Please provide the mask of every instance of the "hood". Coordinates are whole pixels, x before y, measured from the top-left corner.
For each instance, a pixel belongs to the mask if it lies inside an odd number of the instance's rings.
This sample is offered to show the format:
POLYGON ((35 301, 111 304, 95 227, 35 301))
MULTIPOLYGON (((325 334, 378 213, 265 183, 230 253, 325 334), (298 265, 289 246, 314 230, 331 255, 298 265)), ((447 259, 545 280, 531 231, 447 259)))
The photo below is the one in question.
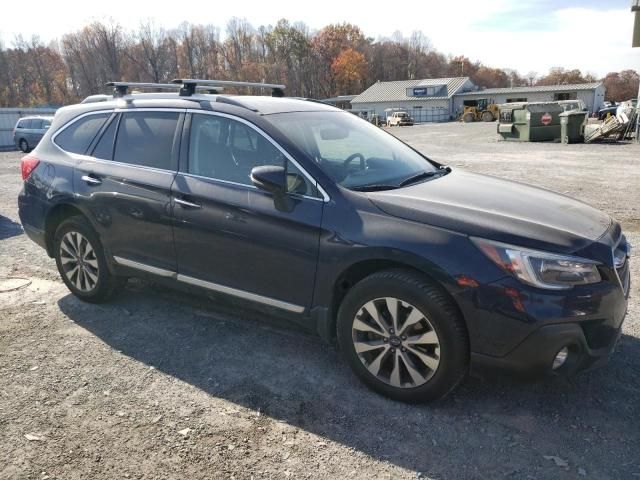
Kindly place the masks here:
POLYGON ((465 234, 526 247, 563 253, 573 253, 601 238, 611 225, 612 219, 606 214, 586 204, 572 198, 543 189, 520 183, 463 171, 454 170, 449 174, 429 181, 395 190, 367 193, 371 202, 387 214, 406 219, 443 228, 465 234))

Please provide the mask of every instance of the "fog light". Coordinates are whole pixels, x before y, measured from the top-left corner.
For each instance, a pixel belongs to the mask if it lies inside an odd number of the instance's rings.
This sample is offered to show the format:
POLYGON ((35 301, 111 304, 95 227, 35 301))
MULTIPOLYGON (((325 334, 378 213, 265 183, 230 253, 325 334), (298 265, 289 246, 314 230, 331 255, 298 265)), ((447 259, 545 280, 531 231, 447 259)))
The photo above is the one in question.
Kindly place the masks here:
POLYGON ((562 366, 566 361, 568 357, 569 352, 567 347, 563 347, 557 354, 554 359, 552 367, 553 370, 556 370, 562 366))

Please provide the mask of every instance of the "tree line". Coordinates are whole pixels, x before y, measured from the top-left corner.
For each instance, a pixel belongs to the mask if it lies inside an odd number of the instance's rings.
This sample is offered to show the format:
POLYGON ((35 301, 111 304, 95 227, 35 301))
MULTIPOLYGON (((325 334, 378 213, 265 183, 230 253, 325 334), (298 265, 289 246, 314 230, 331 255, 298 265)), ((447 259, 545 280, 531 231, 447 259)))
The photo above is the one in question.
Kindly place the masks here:
MULTIPOLYGON (((253 27, 246 19, 231 18, 222 32, 218 26, 184 23, 175 29, 168 30, 151 22, 144 23, 135 31, 127 31, 114 22, 96 22, 47 44, 37 36, 26 39, 19 35, 7 48, 0 41, 0 107, 70 104, 92 94, 106 92, 104 84, 109 81, 167 82, 175 78, 206 78, 287 84, 286 95, 319 98, 359 93, 376 81, 467 76, 477 85, 485 88, 591 82, 597 79, 580 71, 555 68, 542 77, 533 71, 523 76, 514 70, 490 67, 462 56, 446 56, 434 49, 425 33, 416 30, 408 38, 398 31, 389 38, 374 39, 366 36, 358 26, 347 23, 330 25, 312 32, 307 25, 282 19, 274 26, 253 27)), ((637 95, 639 76, 633 69, 608 74, 605 79, 608 100, 626 100, 637 95)))

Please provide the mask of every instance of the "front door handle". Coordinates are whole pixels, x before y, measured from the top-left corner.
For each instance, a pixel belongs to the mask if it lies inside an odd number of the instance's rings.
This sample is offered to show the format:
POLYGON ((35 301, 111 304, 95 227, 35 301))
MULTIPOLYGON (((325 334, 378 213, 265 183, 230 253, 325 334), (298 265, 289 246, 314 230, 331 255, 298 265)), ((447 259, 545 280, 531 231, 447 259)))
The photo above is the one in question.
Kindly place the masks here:
POLYGON ((178 198, 174 197, 174 201, 178 204, 184 207, 189 208, 199 209, 203 207, 200 204, 194 203, 178 198))
POLYGON ((99 179, 94 176, 90 175, 83 175, 80 179, 84 181, 88 184, 93 185, 99 185, 103 182, 99 179))

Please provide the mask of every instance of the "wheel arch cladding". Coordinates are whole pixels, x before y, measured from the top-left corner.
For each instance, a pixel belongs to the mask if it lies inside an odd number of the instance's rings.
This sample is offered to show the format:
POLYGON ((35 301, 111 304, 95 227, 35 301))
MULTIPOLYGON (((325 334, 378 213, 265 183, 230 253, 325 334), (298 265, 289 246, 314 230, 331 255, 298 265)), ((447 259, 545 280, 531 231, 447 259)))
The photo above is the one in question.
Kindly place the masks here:
POLYGON ((350 289, 365 278, 375 273, 386 271, 399 271, 416 275, 435 286, 455 307, 459 316, 463 319, 466 328, 467 322, 454 296, 432 275, 425 271, 403 262, 395 260, 383 259, 369 259, 359 261, 351 265, 340 274, 337 277, 333 287, 330 311, 326 321, 331 323, 323 330, 330 333, 335 339, 337 323, 337 314, 341 304, 350 289))
POLYGON ((71 204, 63 203, 55 206, 48 212, 45 223, 45 238, 47 254, 53 258, 53 242, 55 233, 61 222, 73 216, 84 216, 81 210, 71 204))

